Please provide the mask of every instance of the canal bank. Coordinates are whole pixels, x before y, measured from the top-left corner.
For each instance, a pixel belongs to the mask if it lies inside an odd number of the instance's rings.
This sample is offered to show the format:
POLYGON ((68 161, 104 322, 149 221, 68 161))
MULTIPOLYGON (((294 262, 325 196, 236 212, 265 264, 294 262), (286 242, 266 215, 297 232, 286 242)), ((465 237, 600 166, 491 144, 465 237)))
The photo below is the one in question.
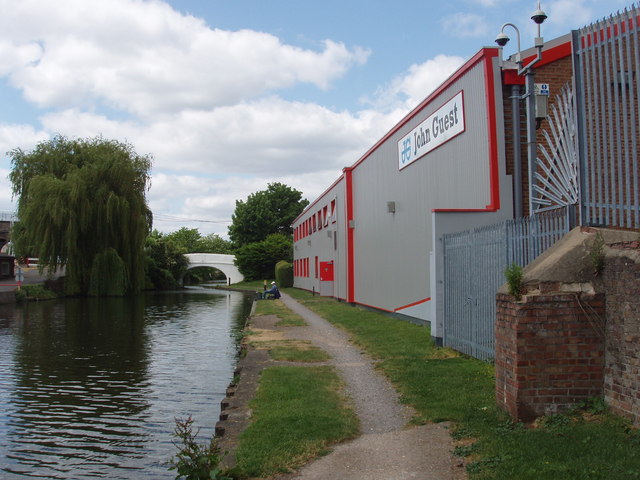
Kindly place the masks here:
MULTIPOLYGON (((465 478, 463 464, 452 456, 453 445, 446 424, 409 425, 409 421, 415 414, 414 410, 399 402, 397 393, 376 369, 373 361, 350 342, 347 334, 297 302, 285 293, 281 299, 288 308, 302 317, 308 325, 302 327, 278 326, 278 318, 272 315, 251 316, 247 329, 265 332, 273 337, 288 340, 307 341, 327 352, 332 358, 326 363, 334 367, 346 384, 345 392, 353 403, 360 422, 360 435, 356 439, 336 446, 331 453, 310 463, 298 471, 281 475, 279 479, 301 479, 306 480, 332 478, 367 479, 412 478, 454 480, 465 478)), ((252 415, 249 404, 256 394, 261 372, 270 367, 285 364, 272 359, 267 351, 245 341, 237 369, 236 382, 227 390, 227 396, 222 402, 220 420, 216 427, 221 449, 230 453, 225 460, 227 466, 233 466, 239 436, 249 424, 252 415)))

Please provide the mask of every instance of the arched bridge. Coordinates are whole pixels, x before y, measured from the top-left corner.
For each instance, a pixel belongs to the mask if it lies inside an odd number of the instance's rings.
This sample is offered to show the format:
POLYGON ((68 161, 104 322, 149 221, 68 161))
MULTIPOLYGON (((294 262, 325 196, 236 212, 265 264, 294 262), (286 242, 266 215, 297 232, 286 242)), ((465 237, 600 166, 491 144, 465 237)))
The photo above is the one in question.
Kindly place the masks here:
POLYGON ((226 276, 229 284, 236 283, 243 281, 244 277, 237 268, 234 263, 235 255, 203 253, 193 253, 185 255, 189 263, 187 267, 187 270, 198 267, 210 267, 215 268, 223 272, 226 276))

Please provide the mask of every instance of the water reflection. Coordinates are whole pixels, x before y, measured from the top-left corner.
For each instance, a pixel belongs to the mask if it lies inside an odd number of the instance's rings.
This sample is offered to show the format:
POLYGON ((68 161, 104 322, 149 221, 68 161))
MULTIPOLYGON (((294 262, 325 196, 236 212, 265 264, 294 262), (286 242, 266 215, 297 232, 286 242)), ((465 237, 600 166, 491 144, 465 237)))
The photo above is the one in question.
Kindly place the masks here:
POLYGON ((12 478, 36 477, 47 478, 174 478, 166 468, 166 462, 175 451, 170 438, 174 418, 192 414, 199 425, 203 425, 202 436, 210 436, 218 414, 219 402, 231 377, 235 352, 234 329, 240 329, 251 302, 242 294, 212 293, 199 288, 186 291, 148 295, 124 299, 72 299, 28 305, 23 308, 7 307, 0 311, 0 437, 1 469, 12 478))

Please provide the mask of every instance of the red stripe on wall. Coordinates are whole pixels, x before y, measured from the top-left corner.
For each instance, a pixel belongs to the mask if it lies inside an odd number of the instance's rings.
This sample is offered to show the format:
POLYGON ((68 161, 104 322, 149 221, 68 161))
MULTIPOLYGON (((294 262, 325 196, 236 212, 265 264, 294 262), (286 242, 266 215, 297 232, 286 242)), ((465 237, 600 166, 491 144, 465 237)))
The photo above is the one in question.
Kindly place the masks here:
POLYGON ((494 212, 500 209, 500 195, 497 129, 495 87, 495 79, 493 62, 493 58, 497 57, 499 53, 497 49, 484 49, 481 56, 477 61, 483 61, 485 82, 485 92, 488 132, 489 179, 490 185, 490 203, 483 208, 471 209, 433 209, 432 212, 494 212))
POLYGON ((431 297, 428 297, 428 298, 414 302, 410 304, 396 308, 394 311, 395 312, 415 306, 425 303, 431 300, 431 297))
POLYGON ((350 228, 350 224, 353 220, 354 216, 353 205, 353 194, 352 167, 347 167, 343 170, 345 178, 346 214, 345 224, 347 239, 347 301, 352 304, 355 300, 355 276, 354 229, 350 228))

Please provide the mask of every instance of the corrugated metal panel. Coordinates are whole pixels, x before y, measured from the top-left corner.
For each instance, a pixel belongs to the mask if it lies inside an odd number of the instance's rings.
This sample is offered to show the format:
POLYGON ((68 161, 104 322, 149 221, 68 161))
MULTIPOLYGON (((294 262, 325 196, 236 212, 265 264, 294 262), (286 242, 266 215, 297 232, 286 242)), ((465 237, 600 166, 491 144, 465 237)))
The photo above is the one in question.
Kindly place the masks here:
POLYGON ((389 310, 426 298, 430 295, 429 274, 429 255, 432 235, 431 212, 435 209, 482 209, 491 202, 487 116, 488 118, 484 63, 478 62, 375 150, 353 170, 355 217, 356 302, 389 310), (465 131, 400 171, 398 167, 398 141, 461 91, 464 96, 465 131), (387 202, 395 202, 395 213, 388 213, 387 202))
POLYGON ((294 287, 319 292, 320 288, 319 278, 316 278, 315 265, 315 257, 317 256, 319 262, 334 261, 334 297, 345 300, 347 293, 346 264, 345 192, 344 179, 338 182, 320 198, 314 203, 313 208, 306 212, 297 219, 293 226, 295 228, 302 224, 314 214, 325 207, 330 205, 335 199, 335 223, 331 219, 327 225, 294 243, 294 260, 309 259, 309 273, 307 277, 298 276, 294 277, 294 287))

